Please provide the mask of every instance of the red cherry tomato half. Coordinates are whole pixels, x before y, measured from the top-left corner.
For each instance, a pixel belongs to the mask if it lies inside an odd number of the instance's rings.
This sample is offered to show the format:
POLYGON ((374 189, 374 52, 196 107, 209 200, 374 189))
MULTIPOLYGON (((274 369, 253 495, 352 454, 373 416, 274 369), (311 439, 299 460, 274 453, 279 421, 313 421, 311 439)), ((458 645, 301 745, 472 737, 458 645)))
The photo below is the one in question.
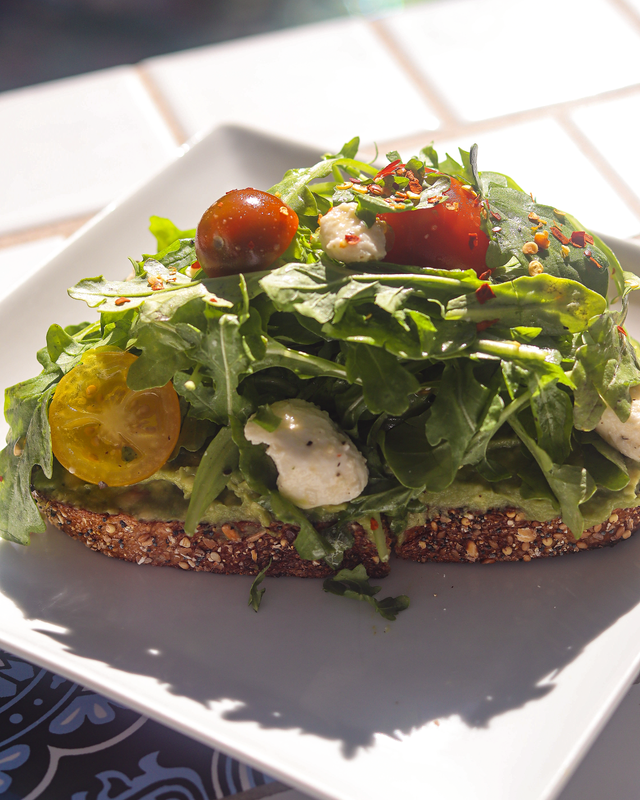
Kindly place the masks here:
POLYGON ((472 191, 464 188, 459 180, 452 178, 445 200, 434 207, 379 215, 392 229, 395 235, 393 245, 384 260, 393 263, 443 269, 474 269, 479 275, 486 271, 485 259, 489 241, 488 237, 481 228, 481 207, 472 191))
POLYGON ((256 189, 249 188, 228 192, 207 209, 197 227, 195 243, 197 259, 204 272, 211 277, 263 270, 269 268, 284 252, 292 241, 298 226, 298 218, 295 212, 273 195, 256 189))

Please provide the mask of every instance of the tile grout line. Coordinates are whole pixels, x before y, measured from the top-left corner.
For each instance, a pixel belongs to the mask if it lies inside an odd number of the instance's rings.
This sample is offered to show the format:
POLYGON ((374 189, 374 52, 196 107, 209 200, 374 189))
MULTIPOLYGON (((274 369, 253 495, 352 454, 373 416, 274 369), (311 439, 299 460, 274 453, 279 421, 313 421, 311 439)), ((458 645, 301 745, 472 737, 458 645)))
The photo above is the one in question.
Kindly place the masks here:
POLYGON ((627 0, 609 0, 609 3, 620 12, 635 29, 640 34, 640 17, 636 11, 627 3, 627 0))
POLYGON ((169 106, 159 86, 146 69, 143 62, 134 65, 135 72, 149 95, 151 100, 168 127, 177 144, 182 145, 187 141, 188 137, 180 122, 169 106))
POLYGON ((436 116, 448 127, 455 127, 461 123, 453 110, 435 87, 421 74, 412 61, 402 50, 398 42, 385 26, 383 21, 378 19, 367 19, 366 22, 383 45, 398 64, 409 80, 417 89, 422 96, 427 100, 436 116))
POLYGON ((630 208, 639 219, 640 217, 640 198, 613 166, 609 162, 606 157, 599 149, 595 147, 569 115, 560 113, 554 117, 583 154, 612 186, 614 190, 630 208))
POLYGON ((49 223, 29 229, 18 231, 11 233, 0 235, 0 249, 16 246, 55 236, 62 236, 66 238, 70 236, 92 218, 98 210, 89 214, 55 223, 49 223))
MULTIPOLYGON (((422 147, 425 143, 424 139, 435 140, 442 140, 467 135, 471 138, 477 134, 498 130, 514 125, 537 121, 546 117, 558 120, 559 115, 587 107, 592 104, 640 95, 640 84, 633 85, 574 100, 561 102, 553 105, 523 110, 511 114, 475 121, 458 123, 457 125, 447 125, 434 131, 428 131, 426 136, 420 140, 422 147)), ((395 137, 385 143, 379 143, 381 153, 384 148, 393 146, 397 148, 414 146, 421 134, 413 134, 395 137)))

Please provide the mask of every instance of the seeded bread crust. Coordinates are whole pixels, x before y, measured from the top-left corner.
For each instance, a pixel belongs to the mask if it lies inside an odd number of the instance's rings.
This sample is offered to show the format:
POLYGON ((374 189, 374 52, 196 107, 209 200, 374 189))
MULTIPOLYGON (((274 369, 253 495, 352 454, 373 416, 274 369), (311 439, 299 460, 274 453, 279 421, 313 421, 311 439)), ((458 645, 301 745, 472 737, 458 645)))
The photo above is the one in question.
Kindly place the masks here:
MULTIPOLYGON (((276 522, 265 528, 254 522, 239 522, 218 526, 201 524, 193 537, 186 536, 182 522, 141 521, 127 514, 107 514, 97 513, 54 500, 38 490, 32 490, 35 501, 46 520, 73 538, 84 542, 87 547, 106 555, 142 565, 171 566, 189 570, 234 574, 255 575, 273 561, 266 574, 270 576, 327 577, 335 572, 325 562, 301 560, 293 544, 299 529, 292 525, 276 522)), ((352 569, 361 562, 371 577, 385 577, 390 571, 389 565, 380 561, 376 548, 358 523, 350 523, 355 545, 345 552, 342 567, 352 569)), ((387 530, 387 545, 391 549, 391 539, 387 530)))
POLYGON ((491 563, 502 561, 530 561, 536 558, 557 556, 572 552, 610 546, 630 537, 640 524, 640 508, 616 509, 604 522, 586 530, 577 542, 560 518, 545 522, 527 520, 523 513, 512 509, 491 510, 485 514, 475 514, 453 509, 436 516, 424 525, 411 528, 404 533, 401 544, 396 542, 393 552, 401 558, 422 562, 468 562, 491 563))

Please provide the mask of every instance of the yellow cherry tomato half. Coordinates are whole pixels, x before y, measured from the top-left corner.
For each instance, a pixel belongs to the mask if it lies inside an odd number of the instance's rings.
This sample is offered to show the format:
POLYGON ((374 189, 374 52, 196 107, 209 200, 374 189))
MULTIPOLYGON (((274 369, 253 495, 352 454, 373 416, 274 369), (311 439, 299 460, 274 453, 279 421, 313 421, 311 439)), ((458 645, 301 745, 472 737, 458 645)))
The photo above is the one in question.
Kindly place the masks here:
POLYGON ((53 453, 61 464, 70 472, 86 482, 96 484, 103 482, 109 486, 127 486, 149 477, 167 461, 175 446, 180 432, 181 415, 178 397, 171 383, 159 388, 133 391, 126 385, 128 370, 137 357, 130 353, 121 351, 89 351, 80 363, 62 378, 56 389, 49 412, 53 453))

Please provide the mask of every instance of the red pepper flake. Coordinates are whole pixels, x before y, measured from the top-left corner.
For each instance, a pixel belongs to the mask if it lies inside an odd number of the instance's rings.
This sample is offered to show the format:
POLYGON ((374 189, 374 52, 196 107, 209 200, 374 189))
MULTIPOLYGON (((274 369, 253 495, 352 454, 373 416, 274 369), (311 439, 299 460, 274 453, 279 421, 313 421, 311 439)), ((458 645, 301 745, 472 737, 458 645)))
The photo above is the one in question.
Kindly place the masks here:
POLYGON ((485 304, 489 300, 494 297, 495 297, 495 293, 489 283, 484 283, 476 289, 475 294, 479 304, 485 304))
POLYGON ((561 230, 561 229, 554 225, 551 227, 550 232, 557 240, 561 242, 561 244, 566 245, 571 241, 561 230))
POLYGON ((130 299, 126 297, 120 297, 115 300, 115 305, 117 306, 121 306, 125 304, 130 302, 130 299))
POLYGON ((197 260, 192 263, 191 268, 194 271, 201 269, 201 265, 200 264, 197 260))
POLYGON ((485 320, 480 322, 476 324, 476 328, 477 332, 481 332, 490 327, 496 324, 500 320, 496 319, 491 320, 485 320))
POLYGON ((574 247, 584 247, 585 243, 586 235, 585 231, 573 231, 571 235, 571 242, 574 247))
POLYGON ((585 240, 588 244, 592 244, 594 243, 594 239, 593 238, 589 233, 585 232, 585 240))
POLYGON ((588 256, 588 260, 590 261, 596 266, 600 269, 604 268, 602 264, 601 264, 592 256, 588 256))
POLYGON ((368 185, 367 185, 366 189, 368 193, 376 196, 380 196, 384 193, 384 189, 377 184, 373 183, 368 185))
POLYGON ((618 325, 617 328, 617 329, 621 335, 627 336, 627 334, 626 332, 622 326, 618 325))
POLYGON ((478 244, 478 234, 476 233, 469 233, 468 236, 468 245, 470 250, 473 250, 478 244))
POLYGON ((4 477, 2 476, 0 476, 0 482, 1 484, 4 480, 4 477))
POLYGON ((479 275, 479 279, 481 280, 485 280, 489 278, 492 273, 492 271, 493 270, 489 269, 479 275))
POLYGON ((586 249, 585 252, 585 256, 588 258, 592 256, 592 252, 590 249, 586 249))
POLYGON ((213 296, 210 297, 206 299, 211 303, 213 304, 217 304, 218 301, 217 297, 213 296))
POLYGON ((489 209, 491 216, 496 220, 501 220, 502 218, 500 214, 492 209, 489 209))
POLYGON ((347 233, 344 238, 345 238, 345 241, 351 244, 356 243, 360 241, 360 236, 355 234, 347 233))
POLYGON ((381 178, 394 173, 398 167, 402 165, 402 163, 399 159, 394 161, 389 164, 384 168, 378 172, 374 178, 374 180, 381 178))
POLYGON ((378 530, 379 526, 379 525, 375 518, 371 518, 370 521, 370 526, 372 531, 378 530))

